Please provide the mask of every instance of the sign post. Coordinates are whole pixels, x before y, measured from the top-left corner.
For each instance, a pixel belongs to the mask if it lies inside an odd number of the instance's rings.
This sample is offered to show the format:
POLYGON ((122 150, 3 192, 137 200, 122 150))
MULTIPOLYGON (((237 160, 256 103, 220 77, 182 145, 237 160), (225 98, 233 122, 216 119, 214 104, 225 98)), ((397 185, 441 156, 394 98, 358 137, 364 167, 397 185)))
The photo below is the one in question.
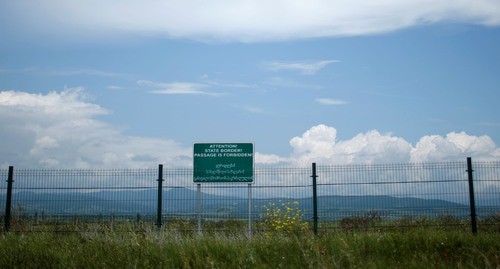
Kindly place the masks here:
POLYGON ((251 220, 251 184, 254 178, 254 147, 253 143, 195 143, 193 149, 193 182, 197 184, 198 196, 197 194, 198 222, 198 233, 201 234, 201 183, 248 183, 248 235, 250 238, 252 233, 251 220))
POLYGON ((251 239, 252 235, 252 186, 249 182, 248 187, 248 238, 251 239))
POLYGON ((196 200, 197 206, 197 231, 199 236, 201 236, 202 231, 201 216, 202 211, 201 204, 201 184, 197 184, 197 197, 196 195, 197 202, 196 200))

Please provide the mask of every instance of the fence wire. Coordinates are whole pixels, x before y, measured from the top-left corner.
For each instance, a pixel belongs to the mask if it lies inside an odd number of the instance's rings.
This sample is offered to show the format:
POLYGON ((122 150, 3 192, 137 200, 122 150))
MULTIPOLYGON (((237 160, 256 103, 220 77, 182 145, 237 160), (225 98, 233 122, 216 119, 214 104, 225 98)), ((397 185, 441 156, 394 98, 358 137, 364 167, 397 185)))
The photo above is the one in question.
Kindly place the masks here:
MULTIPOLYGON (((451 226, 467 226, 470 215, 469 191, 466 162, 444 162, 439 163, 381 164, 343 165, 317 166, 318 217, 321 229, 349 229, 373 227, 436 225, 436 220, 445 220, 444 224, 451 226)), ((33 231, 46 229, 47 225, 60 226, 59 231, 71 231, 90 228, 94 224, 102 224, 115 229, 120 225, 137 229, 157 226, 158 192, 158 169, 144 169, 56 170, 23 169, 15 170, 12 197, 12 230, 33 231)), ((256 228, 266 217, 266 209, 273 205, 286 211, 286 206, 292 202, 300 208, 301 221, 311 222, 313 218, 313 208, 311 168, 305 167, 256 168, 254 172, 254 183, 207 183, 199 186, 193 182, 193 170, 189 168, 163 168, 161 224, 165 230, 192 231, 199 229, 200 222, 204 230, 231 230, 233 225, 244 231, 249 217, 256 228)), ((500 162, 473 162, 474 186, 478 218, 482 224, 500 228, 500 162)), ((2 229, 4 222, 8 170, 0 169, 0 206, 2 229)))

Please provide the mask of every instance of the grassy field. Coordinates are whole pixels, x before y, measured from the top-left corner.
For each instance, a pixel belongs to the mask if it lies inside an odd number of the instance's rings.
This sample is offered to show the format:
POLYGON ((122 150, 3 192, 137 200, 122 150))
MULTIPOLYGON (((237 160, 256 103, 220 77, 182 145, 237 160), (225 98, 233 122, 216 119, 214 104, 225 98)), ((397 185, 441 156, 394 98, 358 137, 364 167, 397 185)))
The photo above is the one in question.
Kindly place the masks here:
POLYGON ((443 230, 411 229, 404 232, 332 232, 316 237, 308 233, 299 236, 261 235, 254 236, 251 240, 239 235, 226 235, 222 236, 210 235, 200 237, 184 236, 174 233, 150 231, 144 232, 86 232, 65 234, 48 232, 12 233, 0 235, 0 268, 500 268, 500 233, 485 233, 474 236, 467 232, 443 230))

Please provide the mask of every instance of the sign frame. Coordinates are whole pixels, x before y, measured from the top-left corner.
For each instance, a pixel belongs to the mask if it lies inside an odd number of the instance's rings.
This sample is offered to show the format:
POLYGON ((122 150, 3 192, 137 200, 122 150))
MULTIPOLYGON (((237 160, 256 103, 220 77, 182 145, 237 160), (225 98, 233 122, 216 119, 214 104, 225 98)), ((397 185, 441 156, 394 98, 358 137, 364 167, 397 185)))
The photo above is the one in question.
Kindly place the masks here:
POLYGON ((254 184, 255 156, 255 144, 252 142, 197 142, 193 144, 193 182, 198 184, 213 183, 239 183, 254 184))

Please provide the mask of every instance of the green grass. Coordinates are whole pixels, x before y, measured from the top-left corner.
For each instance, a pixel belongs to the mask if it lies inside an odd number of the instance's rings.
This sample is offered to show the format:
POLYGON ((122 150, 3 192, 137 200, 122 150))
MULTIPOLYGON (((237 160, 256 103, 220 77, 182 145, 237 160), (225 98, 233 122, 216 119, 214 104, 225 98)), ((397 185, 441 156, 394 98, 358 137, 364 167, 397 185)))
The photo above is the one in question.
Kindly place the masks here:
POLYGON ((305 234, 300 237, 275 235, 270 237, 254 236, 250 241, 243 236, 206 235, 201 237, 185 236, 170 232, 116 232, 106 231, 60 234, 48 232, 0 234, 0 268, 496 268, 500 267, 500 233, 486 233, 473 236, 467 232, 420 229, 416 228, 403 232, 370 232, 327 233, 316 238, 311 234, 305 234))

